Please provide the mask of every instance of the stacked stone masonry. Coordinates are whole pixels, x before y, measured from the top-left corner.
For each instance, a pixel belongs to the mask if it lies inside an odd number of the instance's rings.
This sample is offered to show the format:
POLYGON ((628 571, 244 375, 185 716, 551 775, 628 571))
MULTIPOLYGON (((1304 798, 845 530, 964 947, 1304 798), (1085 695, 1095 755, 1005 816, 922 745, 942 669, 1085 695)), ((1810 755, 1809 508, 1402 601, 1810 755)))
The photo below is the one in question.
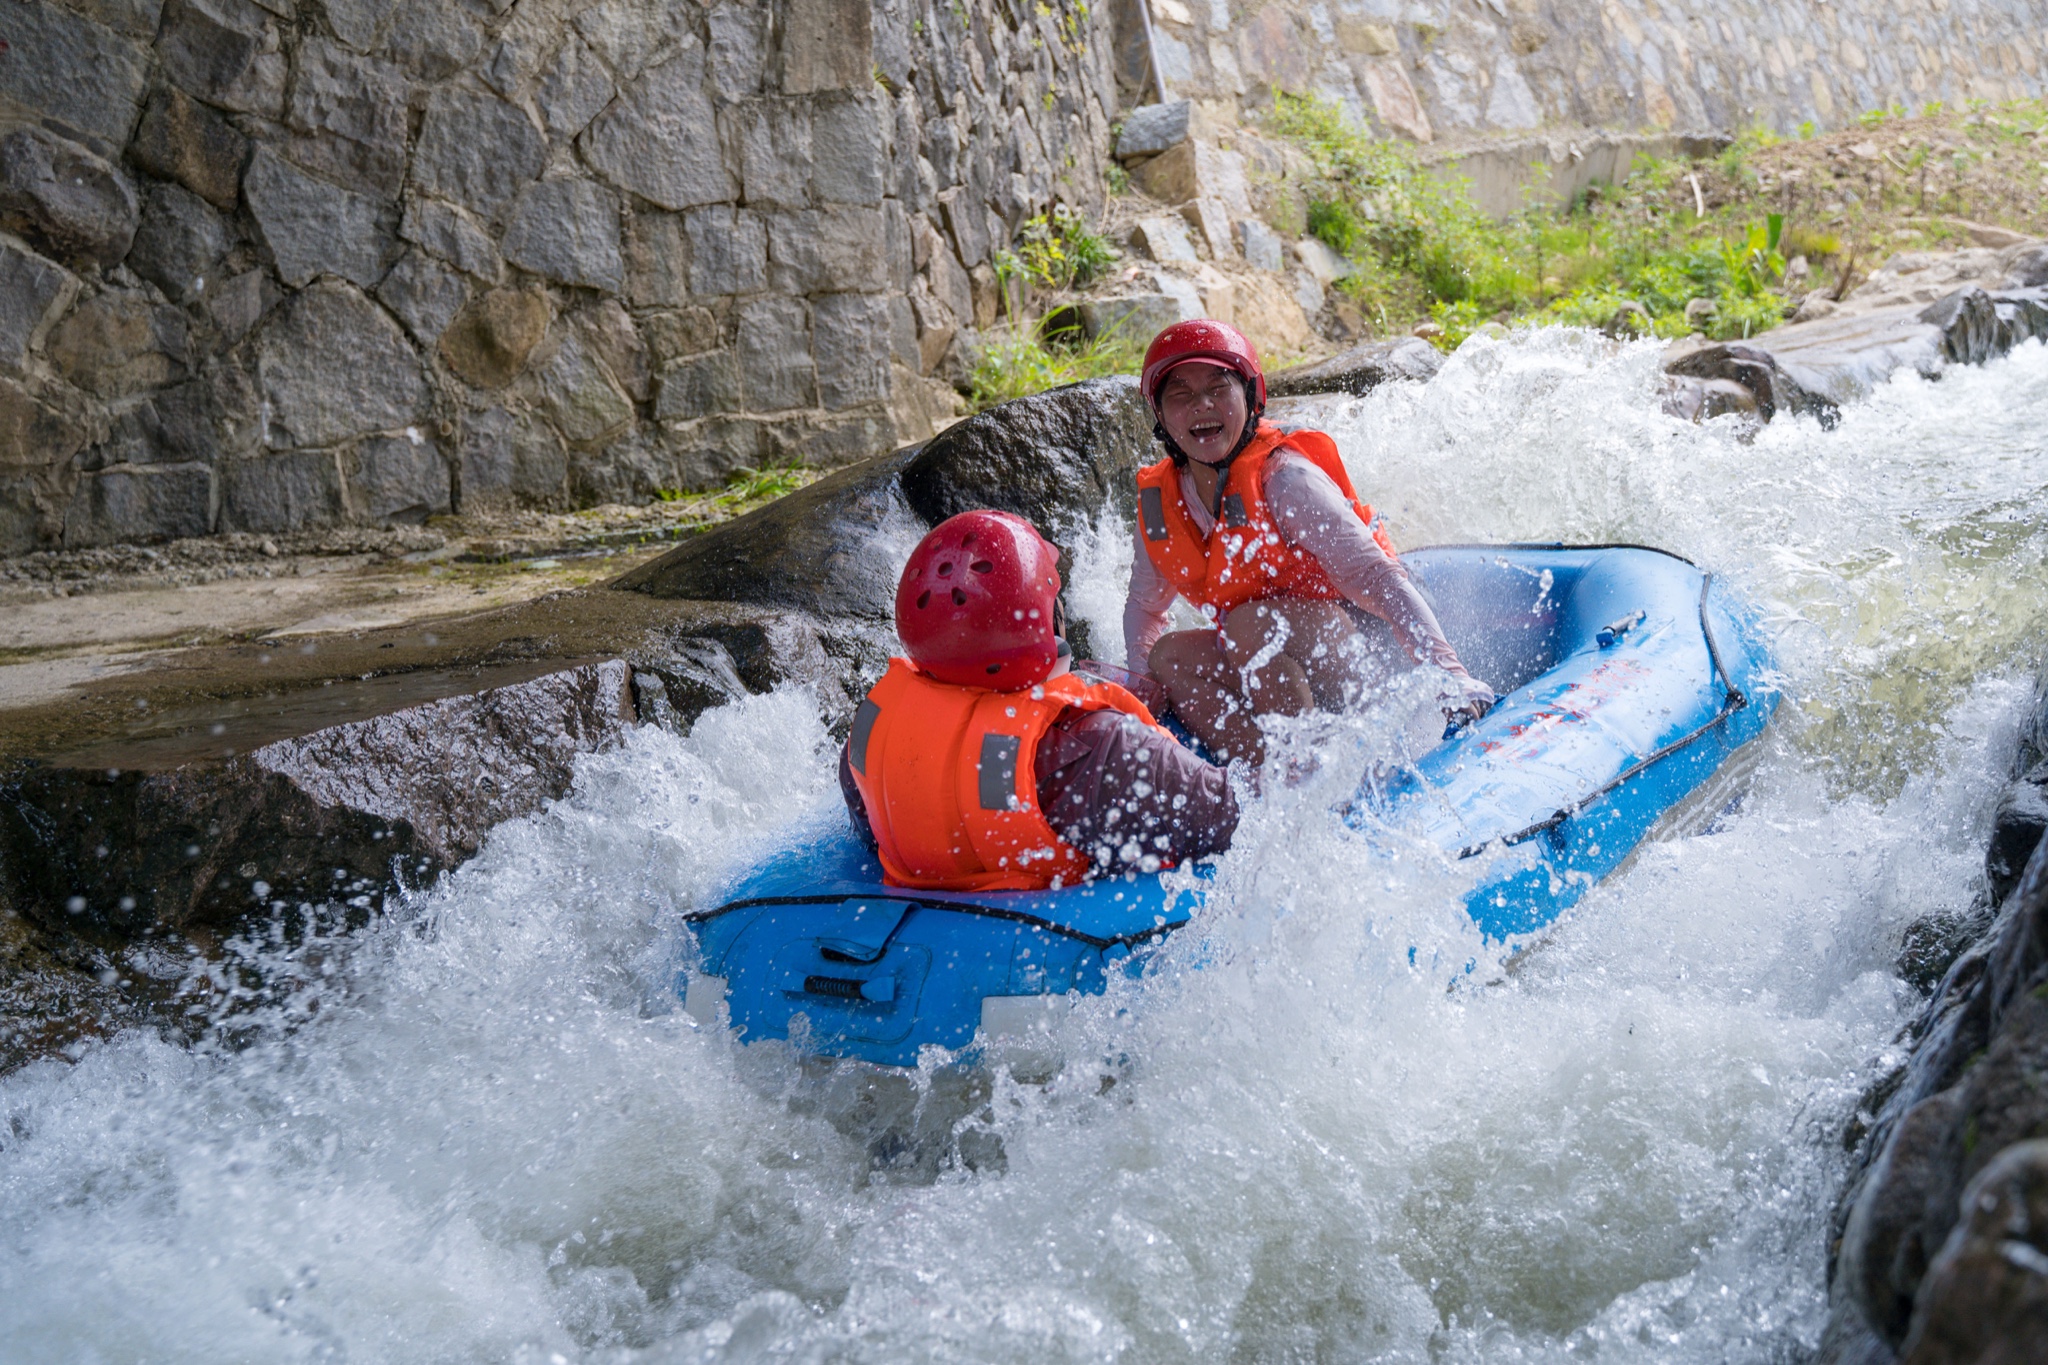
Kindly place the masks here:
MULTIPOLYGON (((1539 132, 1728 132, 1762 124, 1788 134, 1805 121, 1832 128, 1874 108, 2028 97, 2048 89, 2048 28, 2040 0, 1727 0, 1714 4, 1643 0, 1151 0, 1153 82, 1168 99, 1188 98, 1233 112, 1264 109, 1276 90, 1323 92, 1384 135, 1464 146, 1481 139, 1539 132)), ((1120 73, 1128 85, 1144 79, 1142 53, 1126 48, 1120 73)))
POLYGON ((1058 201, 1098 211, 1116 94, 1108 15, 1075 0, 781 0, 26 0, 0 13, 0 553, 211 533, 413 521, 452 510, 648 499, 658 490, 713 485, 734 468, 792 461, 834 465, 925 436, 954 410, 950 387, 998 300, 993 257, 1025 219, 1058 201))

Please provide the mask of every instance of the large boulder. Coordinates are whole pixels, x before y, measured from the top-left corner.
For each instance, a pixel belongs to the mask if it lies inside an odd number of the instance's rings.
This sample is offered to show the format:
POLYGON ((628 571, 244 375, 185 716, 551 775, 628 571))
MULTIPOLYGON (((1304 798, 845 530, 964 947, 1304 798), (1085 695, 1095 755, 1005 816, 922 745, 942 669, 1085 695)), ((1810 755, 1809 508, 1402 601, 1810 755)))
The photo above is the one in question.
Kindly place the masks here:
POLYGON ((1151 419, 1132 380, 1123 378, 1082 382, 1006 404, 957 424, 921 447, 911 447, 844 469, 759 511, 689 540, 668 555, 619 579, 617 586, 662 597, 773 604, 825 616, 888 619, 899 567, 925 530, 957 512, 990 507, 1025 515, 1055 540, 1092 520, 1108 499, 1128 496, 1135 470, 1152 452, 1151 419))
POLYGON ((1282 370, 1268 377, 1269 394, 1276 398, 1328 393, 1364 394, 1386 382, 1406 381, 1426 382, 1440 370, 1443 357, 1428 343, 1414 336, 1384 341, 1367 341, 1327 360, 1282 370))
POLYGON ((221 706, 218 721, 158 740, 104 746, 15 772, 0 795, 0 894, 47 930, 111 943, 145 933, 230 928, 246 916, 303 901, 319 903, 389 890, 395 876, 415 883, 474 854, 489 829, 567 792, 577 755, 615 743, 636 719, 627 664, 616 660, 557 671, 442 700, 405 706, 412 680, 402 676, 363 684, 345 697, 328 688, 254 707, 221 706), (382 714, 314 728, 303 715, 351 703, 382 714), (261 737, 267 724, 290 736, 233 753, 243 735, 261 737))

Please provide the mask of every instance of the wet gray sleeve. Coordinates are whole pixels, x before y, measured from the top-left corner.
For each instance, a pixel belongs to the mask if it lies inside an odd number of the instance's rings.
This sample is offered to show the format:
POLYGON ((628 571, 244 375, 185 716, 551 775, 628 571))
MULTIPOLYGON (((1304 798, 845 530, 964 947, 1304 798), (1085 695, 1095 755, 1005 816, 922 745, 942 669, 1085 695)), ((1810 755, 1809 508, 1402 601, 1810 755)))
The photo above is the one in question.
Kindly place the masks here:
POLYGON ((1143 867, 1146 856, 1181 863, 1227 850, 1240 815, 1225 772, 1139 720, 1117 712, 1067 710, 1041 740, 1036 751, 1037 790, 1041 808, 1062 839, 1091 858, 1097 874, 1143 867))
POLYGON ((1149 676, 1149 653, 1168 628, 1171 608, 1178 594, 1172 584, 1158 573, 1145 549, 1141 523, 1133 519, 1133 560, 1123 617, 1124 636, 1126 643, 1126 668, 1135 673, 1149 676))
POLYGON ((1431 611, 1397 559, 1388 554, 1359 519, 1332 478, 1307 458, 1285 451, 1269 465, 1265 491, 1269 507, 1285 538, 1314 556, 1335 586, 1354 604, 1388 621, 1409 656, 1461 676, 1466 672, 1431 611))

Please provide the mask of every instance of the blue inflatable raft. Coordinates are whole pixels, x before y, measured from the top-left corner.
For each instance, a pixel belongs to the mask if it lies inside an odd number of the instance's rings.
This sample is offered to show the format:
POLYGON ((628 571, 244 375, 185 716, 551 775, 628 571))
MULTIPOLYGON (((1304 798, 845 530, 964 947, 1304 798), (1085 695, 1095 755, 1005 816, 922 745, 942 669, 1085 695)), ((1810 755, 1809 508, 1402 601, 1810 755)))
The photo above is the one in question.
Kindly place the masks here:
MULTIPOLYGON (((1504 691, 1494 710, 1412 764, 1362 786, 1346 819, 1358 827, 1374 821, 1486 863, 1466 902, 1474 921, 1504 954, 1556 919, 1763 729, 1776 703, 1767 649, 1756 622, 1729 602, 1711 577, 1684 559, 1642 546, 1442 546, 1403 555, 1469 670, 1504 691)), ((983 1028, 995 1035, 1067 992, 1101 993, 1112 973, 1142 974, 1149 947, 1190 920, 1202 898, 1186 877, 1134 876, 1043 893, 918 892, 881 884, 879 866, 844 825, 749 872, 711 908, 688 915, 696 952, 683 981, 689 1013, 708 1022, 725 1015, 745 1040, 792 1038, 807 1052, 913 1067, 923 1046, 965 1049, 983 1028)))

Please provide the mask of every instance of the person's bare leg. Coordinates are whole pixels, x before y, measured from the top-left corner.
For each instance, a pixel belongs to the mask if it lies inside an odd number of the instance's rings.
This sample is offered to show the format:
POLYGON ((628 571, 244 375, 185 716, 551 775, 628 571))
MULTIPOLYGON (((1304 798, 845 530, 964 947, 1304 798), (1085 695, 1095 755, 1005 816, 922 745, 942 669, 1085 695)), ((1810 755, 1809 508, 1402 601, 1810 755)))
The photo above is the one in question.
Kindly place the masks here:
POLYGON ((1251 710, 1238 690, 1238 675, 1229 665, 1216 631, 1207 629, 1173 632, 1161 637, 1149 655, 1149 667, 1172 701, 1177 716, 1198 736, 1219 761, 1247 760, 1256 766, 1264 761, 1264 738, 1251 717, 1251 710))
POLYGON ((1311 599, 1275 598, 1241 605, 1227 616, 1222 633, 1227 662, 1238 674, 1256 713, 1299 715, 1313 708, 1336 709, 1345 703, 1347 690, 1355 683, 1352 639, 1357 629, 1340 604, 1311 599))

